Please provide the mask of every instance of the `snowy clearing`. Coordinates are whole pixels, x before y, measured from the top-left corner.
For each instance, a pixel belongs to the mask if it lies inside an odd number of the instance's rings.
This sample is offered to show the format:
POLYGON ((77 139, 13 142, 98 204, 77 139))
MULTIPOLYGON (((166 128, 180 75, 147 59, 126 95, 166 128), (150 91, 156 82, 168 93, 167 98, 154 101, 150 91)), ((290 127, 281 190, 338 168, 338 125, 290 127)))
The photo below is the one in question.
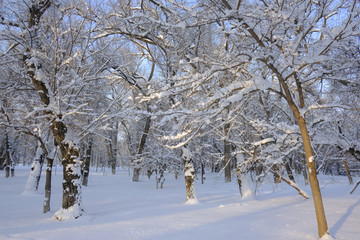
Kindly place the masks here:
MULTIPOLYGON (((317 229, 312 199, 305 200, 292 188, 285 183, 278 185, 268 183, 262 186, 256 197, 239 198, 237 182, 225 184, 223 179, 214 174, 208 173, 205 184, 196 181, 198 204, 185 204, 185 185, 183 177, 175 180, 172 174, 167 174, 164 189, 155 189, 155 180, 142 177, 141 182, 132 182, 127 170, 119 170, 115 176, 109 172, 91 172, 88 187, 83 187, 83 205, 85 212, 81 219, 65 222, 54 221, 53 215, 61 207, 61 168, 57 167, 56 173, 53 177, 51 212, 47 214, 42 214, 42 206, 44 195, 44 176, 42 176, 39 193, 23 194, 29 171, 29 167, 17 167, 13 178, 0 177, 0 201, 2 205, 0 220, 0 239, 32 240, 50 239, 54 240, 73 239, 120 239, 124 240, 151 239, 164 240, 175 239, 230 239, 267 239, 271 240, 290 239, 317 239, 317 229)), ((351 195, 348 193, 354 186, 349 184, 346 177, 319 176, 328 223, 331 235, 338 240, 356 240, 360 238, 360 188, 351 195)), ((310 194, 309 186, 304 187, 299 179, 299 185, 310 194)))

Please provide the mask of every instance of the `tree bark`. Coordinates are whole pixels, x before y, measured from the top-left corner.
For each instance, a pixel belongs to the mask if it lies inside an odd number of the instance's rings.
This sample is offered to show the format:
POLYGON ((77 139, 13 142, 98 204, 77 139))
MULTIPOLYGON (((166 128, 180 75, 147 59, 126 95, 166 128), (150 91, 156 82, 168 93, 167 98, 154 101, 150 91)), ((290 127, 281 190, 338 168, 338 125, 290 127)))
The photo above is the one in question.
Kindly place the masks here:
POLYGON ((46 213, 50 211, 51 190, 51 188, 52 173, 53 159, 49 157, 47 157, 47 163, 46 174, 45 191, 45 196, 43 208, 43 213, 46 213))
POLYGON ((84 156, 82 171, 82 184, 83 186, 87 186, 88 184, 88 179, 90 168, 91 155, 92 149, 92 140, 89 140, 86 147, 85 158, 84 156))
POLYGON ((292 170, 288 161, 286 161, 285 164, 285 168, 287 173, 290 180, 295 183, 295 180, 292 170))
POLYGON ((237 181, 239 189, 239 192, 241 197, 243 196, 242 185, 242 178, 243 174, 245 174, 241 164, 244 160, 244 157, 242 153, 238 153, 235 158, 236 160, 236 173, 237 181))
POLYGON ((305 185, 308 185, 309 183, 309 181, 307 173, 307 166, 306 159, 302 159, 302 172, 304 179, 305 185))
POLYGON ((353 184, 353 180, 349 170, 349 168, 346 160, 344 158, 343 163, 343 165, 348 178, 350 184, 353 184))
POLYGON ((203 160, 201 163, 201 184, 204 184, 205 176, 205 164, 203 160))
MULTIPOLYGON (((147 137, 149 132, 151 122, 151 118, 149 115, 146 119, 146 121, 143 134, 142 135, 139 146, 137 155, 140 157, 144 149, 147 137)), ((139 180, 140 173, 141 169, 139 166, 135 166, 133 174, 133 178, 131 179, 135 182, 138 182, 139 180)))
POLYGON ((25 191, 37 191, 38 189, 39 184, 41 176, 42 168, 45 156, 45 153, 41 146, 39 141, 34 160, 32 164, 29 176, 27 182, 26 186, 25 191))
POLYGON ((309 180, 312 192, 315 209, 316 214, 317 218, 318 229, 319 237, 321 237, 328 233, 328 228, 322 198, 318 180, 317 178, 316 171, 315 163, 313 155, 311 143, 306 124, 305 120, 302 116, 298 115, 298 121, 304 146, 307 165, 309 173, 309 180))
POLYGON ((182 158, 184 165, 185 184, 186 186, 186 203, 190 203, 197 200, 195 189, 195 171, 193 161, 192 159, 190 150, 185 146, 183 147, 182 148, 182 158))
POLYGON ((279 172, 280 170, 280 165, 279 163, 275 163, 272 168, 272 170, 274 178, 274 183, 281 183, 281 173, 279 172))
POLYGON ((82 215, 81 196, 81 171, 79 155, 79 149, 75 143, 70 140, 65 140, 65 136, 68 130, 65 125, 60 116, 58 118, 53 120, 50 128, 53 134, 55 141, 55 146, 59 146, 62 155, 63 175, 63 190, 62 209, 55 213, 55 218, 59 220, 67 220, 70 218, 77 218, 82 215))
POLYGON ((10 169, 11 161, 10 154, 10 150, 8 134, 6 131, 5 136, 5 178, 9 178, 10 176, 10 169))
POLYGON ((224 144, 224 160, 225 182, 231 182, 231 166, 230 162, 231 154, 231 145, 226 139, 229 132, 230 126, 231 125, 227 123, 224 127, 224 137, 225 135, 224 144))

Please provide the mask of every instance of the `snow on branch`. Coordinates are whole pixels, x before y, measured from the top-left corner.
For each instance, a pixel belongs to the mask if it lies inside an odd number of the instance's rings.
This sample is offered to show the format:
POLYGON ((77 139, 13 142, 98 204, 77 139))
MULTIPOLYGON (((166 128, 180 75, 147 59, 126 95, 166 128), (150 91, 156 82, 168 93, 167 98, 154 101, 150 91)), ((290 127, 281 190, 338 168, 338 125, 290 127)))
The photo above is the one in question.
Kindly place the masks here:
POLYGON ((268 143, 275 142, 277 141, 273 138, 267 138, 262 140, 261 140, 254 143, 253 144, 254 146, 258 146, 267 144, 268 143))
POLYGON ((317 104, 313 104, 308 107, 309 108, 304 109, 301 112, 302 116, 306 116, 304 115, 311 110, 316 109, 334 108, 339 108, 343 109, 356 111, 360 111, 360 108, 354 108, 346 105, 340 104, 322 104, 324 105, 317 104))

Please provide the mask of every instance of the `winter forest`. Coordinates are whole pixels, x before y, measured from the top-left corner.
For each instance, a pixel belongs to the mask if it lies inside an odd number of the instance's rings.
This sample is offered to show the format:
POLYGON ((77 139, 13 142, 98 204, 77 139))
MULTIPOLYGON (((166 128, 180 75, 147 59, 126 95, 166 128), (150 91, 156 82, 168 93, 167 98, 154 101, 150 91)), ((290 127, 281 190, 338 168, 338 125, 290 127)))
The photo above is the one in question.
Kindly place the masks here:
MULTIPOLYGON (((190 208, 202 204, 195 189, 221 182, 219 189, 232 189, 233 204, 242 202, 250 192, 256 197, 267 184, 273 187, 270 197, 279 190, 275 186, 286 187, 297 202, 305 201, 311 213, 312 237, 327 239, 334 238, 326 217, 336 208, 324 208, 321 179, 343 179, 343 193, 339 197, 356 199, 359 209, 360 158, 360 2, 355 0, 82 0, 0 0, 0 190, 11 189, 14 179, 22 177, 22 191, 35 194, 41 202, 29 207, 45 216, 58 224, 77 224, 87 218, 85 190, 97 196, 91 186, 106 177, 124 176, 132 192, 141 184, 150 182, 148 194, 162 194, 166 198, 172 183, 181 183, 179 204, 186 202, 190 208), (52 195, 52 189, 62 189, 59 194, 52 195)), ((0 238, 5 237, 6 230, 0 229, 0 238)), ((117 239, 146 239, 142 238, 123 238, 119 235, 117 239)), ((2 210, 8 204, 1 200, 2 210)), ((238 237, 223 239, 242 239, 240 232, 238 237)))

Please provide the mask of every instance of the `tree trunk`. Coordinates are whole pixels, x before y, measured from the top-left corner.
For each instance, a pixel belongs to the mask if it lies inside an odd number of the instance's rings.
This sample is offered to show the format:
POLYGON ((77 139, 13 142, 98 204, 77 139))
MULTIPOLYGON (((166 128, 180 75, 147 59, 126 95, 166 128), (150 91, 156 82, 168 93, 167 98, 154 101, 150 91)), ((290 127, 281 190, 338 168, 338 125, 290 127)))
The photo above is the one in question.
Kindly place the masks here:
POLYGON ((5 136, 5 178, 9 178, 10 176, 10 169, 11 161, 10 154, 10 150, 8 134, 6 131, 5 136))
POLYGON ((51 190, 52 169, 53 163, 53 158, 47 157, 47 163, 46 174, 45 191, 45 197, 43 207, 43 213, 46 213, 50 211, 51 190))
POLYGON ((33 162, 31 168, 31 169, 27 182, 25 189, 25 191, 31 191, 29 192, 37 191, 38 189, 39 184, 41 176, 42 168, 45 156, 45 153, 41 147, 39 142, 33 162))
POLYGON ((65 210, 77 204, 80 206, 79 200, 80 196, 78 196, 80 192, 80 183, 79 185, 80 178, 79 154, 79 150, 76 146, 72 146, 66 143, 61 146, 62 157, 63 171, 64 176, 63 187, 63 199, 62 206, 65 210))
MULTIPOLYGON (((309 173, 309 180, 312 192, 317 222, 318 230, 318 234, 320 238, 328 233, 328 228, 324 208, 320 189, 319 184, 316 173, 315 163, 309 134, 304 117, 300 112, 299 108, 294 102, 292 93, 290 91, 288 84, 281 74, 272 63, 268 62, 265 59, 265 64, 270 68, 277 77, 283 89, 285 94, 284 96, 297 121, 300 130, 304 148, 307 166, 309 173)), ((302 92, 301 84, 296 75, 295 78, 298 89, 300 105, 300 108, 304 108, 304 98, 302 92)))
POLYGON ((240 194, 241 198, 243 196, 242 185, 242 177, 245 173, 244 172, 244 168, 243 170, 242 163, 244 162, 244 158, 243 153, 237 153, 235 157, 236 161, 236 173, 237 181, 239 189, 240 194))
POLYGON ((231 145, 226 139, 230 128, 230 124, 225 124, 224 129, 225 140, 224 141, 224 160, 225 182, 231 182, 231 166, 230 162, 231 154, 231 145))
POLYGON ((281 176, 280 169, 280 165, 279 163, 275 163, 272 168, 272 170, 274 178, 274 183, 281 183, 281 176))
MULTIPOLYGON (((47 116, 54 139, 55 146, 59 146, 62 154, 63 176, 63 195, 62 208, 54 214, 58 220, 66 220, 80 217, 82 212, 81 205, 81 189, 80 178, 81 176, 80 169, 79 150, 72 138, 65 140, 65 135, 68 131, 68 130, 62 119, 62 115, 50 110, 44 110, 44 116, 47 116)), ((42 65, 36 61, 28 61, 32 58, 33 50, 37 51, 41 51, 41 46, 38 46, 35 40, 32 45, 32 49, 26 49, 23 58, 24 63, 27 68, 27 74, 38 94, 45 108, 49 106, 52 98, 49 93, 48 85, 41 79, 37 78, 37 73, 41 71, 42 65)), ((51 5, 51 1, 45 0, 32 5, 29 9, 29 14, 28 29, 34 39, 39 37, 37 31, 39 28, 40 19, 45 12, 51 5)))
POLYGON ((348 178, 350 184, 353 184, 353 180, 348 167, 347 161, 344 159, 343 161, 343 165, 348 178))
POLYGON ((290 180, 295 183, 294 175, 293 174, 292 170, 288 161, 286 161, 285 164, 285 168, 287 173, 290 180))
POLYGON ((111 164, 112 174, 115 175, 116 173, 116 157, 114 156, 113 155, 111 159, 110 162, 111 160, 111 164))
POLYGON ((201 183, 204 184, 205 176, 205 164, 203 160, 201 163, 201 183))
POLYGON ((192 203, 197 201, 195 189, 195 171, 193 162, 190 150, 186 147, 182 147, 182 158, 184 165, 184 170, 186 189, 186 203, 192 203))
POLYGON ((92 148, 92 142, 90 139, 87 144, 87 146, 84 159, 82 170, 82 185, 87 186, 88 184, 88 179, 90 168, 90 164, 92 148))
POLYGON ((112 131, 111 134, 111 141, 110 141, 108 146, 108 150, 110 165, 112 172, 113 176, 114 175, 116 174, 117 158, 117 147, 118 127, 118 122, 114 120, 112 123, 113 125, 113 129, 115 129, 115 131, 112 131))
POLYGON ((68 130, 65 125, 61 119, 61 115, 59 118, 53 120, 50 128, 53 133, 55 141, 55 145, 60 146, 60 150, 62 155, 63 175, 63 192, 62 209, 61 209, 55 213, 55 218, 59 220, 68 220, 74 218, 76 219, 82 215, 81 198, 81 175, 79 155, 79 149, 73 141, 67 140, 65 142, 65 135, 68 130))
POLYGON ((307 174, 306 165, 307 167, 306 159, 302 159, 302 172, 304 179, 305 185, 308 185, 309 183, 308 177, 307 174))
POLYGON ((155 172, 156 172, 156 189, 158 189, 159 188, 159 184, 160 184, 160 189, 162 189, 165 181, 164 173, 166 169, 166 164, 160 164, 159 163, 158 168, 155 172))
MULTIPOLYGON (((146 141, 149 131, 151 122, 151 118, 149 115, 146 119, 146 121, 143 134, 142 135, 139 146, 137 156, 138 154, 139 158, 142 153, 145 146, 146 141)), ((141 169, 139 166, 135 166, 133 173, 133 178, 131 179, 135 182, 138 182, 139 180, 140 173, 141 169)))
POLYGON ((309 180, 312 192, 315 209, 317 221, 319 238, 328 233, 328 228, 322 198, 318 180, 317 178, 316 171, 315 163, 312 150, 311 142, 306 125, 305 119, 298 113, 296 117, 298 121, 304 146, 307 165, 309 173, 309 180))

